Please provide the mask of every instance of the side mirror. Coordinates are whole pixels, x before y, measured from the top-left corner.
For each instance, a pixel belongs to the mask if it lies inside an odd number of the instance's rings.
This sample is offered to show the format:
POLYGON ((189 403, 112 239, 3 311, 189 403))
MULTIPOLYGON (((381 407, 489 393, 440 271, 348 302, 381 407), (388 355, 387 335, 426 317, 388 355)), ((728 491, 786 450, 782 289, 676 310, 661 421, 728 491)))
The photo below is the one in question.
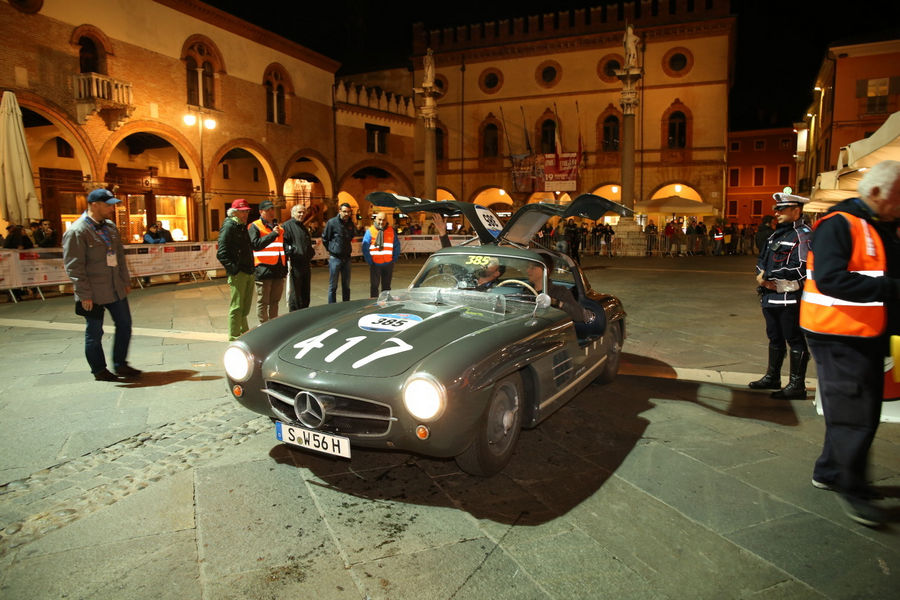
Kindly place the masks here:
POLYGON ((549 295, 542 292, 536 298, 536 308, 544 309, 548 308, 551 304, 551 299, 549 295))

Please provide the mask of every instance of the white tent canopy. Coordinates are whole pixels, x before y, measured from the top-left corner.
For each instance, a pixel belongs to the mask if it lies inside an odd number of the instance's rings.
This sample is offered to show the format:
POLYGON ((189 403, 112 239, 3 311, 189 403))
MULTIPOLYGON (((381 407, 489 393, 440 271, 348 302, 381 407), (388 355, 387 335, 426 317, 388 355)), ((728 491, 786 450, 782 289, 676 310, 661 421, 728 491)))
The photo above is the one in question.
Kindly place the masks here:
POLYGON ((869 137, 852 143, 842 148, 839 157, 837 170, 819 173, 811 194, 811 201, 803 209, 808 212, 823 212, 835 204, 847 198, 856 196, 857 185, 865 170, 885 160, 900 160, 900 111, 892 114, 879 129, 869 137))
POLYGON ((709 204, 675 195, 667 197, 635 202, 634 209, 636 213, 645 214, 683 214, 712 215, 716 213, 715 207, 709 204))
POLYGON ((892 114, 879 129, 868 138, 856 141, 841 149, 840 158, 845 167, 854 169, 869 168, 885 160, 897 160, 900 156, 900 111, 892 114))

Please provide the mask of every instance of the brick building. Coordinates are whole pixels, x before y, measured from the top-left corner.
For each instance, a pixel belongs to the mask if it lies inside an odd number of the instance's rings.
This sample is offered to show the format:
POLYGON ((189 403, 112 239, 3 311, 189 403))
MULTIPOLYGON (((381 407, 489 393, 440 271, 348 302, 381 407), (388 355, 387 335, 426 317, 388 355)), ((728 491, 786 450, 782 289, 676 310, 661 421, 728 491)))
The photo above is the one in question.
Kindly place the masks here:
MULTIPOLYGON (((455 28, 427 31, 420 26, 414 29, 414 79, 417 85, 423 80, 423 58, 430 47, 434 53, 436 82, 443 92, 438 101, 438 196, 477 202, 498 208, 589 191, 619 200, 621 187, 620 144, 624 116, 619 103, 622 84, 614 72, 624 66, 623 33, 628 22, 640 38, 638 63, 644 74, 638 83, 639 105, 636 115, 635 201, 678 195, 724 208, 727 105, 733 59, 734 21, 727 2, 658 2, 653 0, 501 20, 455 28), (575 183, 560 194, 514 180, 512 155, 577 151, 580 146, 583 158, 575 183)), ((416 188, 422 187, 424 133, 421 120, 416 128, 416 188)))
POLYGON ((837 170, 841 148, 855 141, 866 138, 879 128, 893 112, 900 110, 900 39, 893 39, 871 38, 857 39, 835 42, 829 46, 816 78, 812 101, 802 122, 795 124, 798 134, 798 153, 800 161, 797 187, 800 194, 809 195, 819 173, 837 170))
POLYGON ((123 200, 116 218, 125 239, 137 240, 149 221, 160 220, 182 240, 214 236, 230 202, 242 196, 254 205, 269 197, 286 206, 302 200, 317 208, 320 219, 333 211, 337 196, 358 205, 366 191, 381 186, 411 194, 412 146, 414 111, 410 99, 360 87, 336 100, 334 75, 339 63, 195 0, 137 0, 126 3, 110 0, 51 2, 35 0, 0 4, 0 89, 14 91, 20 104, 43 214, 64 228, 84 211, 86 190, 105 183, 123 200), (368 151, 370 126, 391 129, 386 152, 368 151), (185 114, 200 118, 192 125, 185 124, 185 114))
POLYGON ((773 192, 792 191, 796 181, 796 136, 792 128, 730 132, 728 138, 726 201, 724 215, 728 222, 739 225, 759 224, 762 216, 772 214, 773 192))

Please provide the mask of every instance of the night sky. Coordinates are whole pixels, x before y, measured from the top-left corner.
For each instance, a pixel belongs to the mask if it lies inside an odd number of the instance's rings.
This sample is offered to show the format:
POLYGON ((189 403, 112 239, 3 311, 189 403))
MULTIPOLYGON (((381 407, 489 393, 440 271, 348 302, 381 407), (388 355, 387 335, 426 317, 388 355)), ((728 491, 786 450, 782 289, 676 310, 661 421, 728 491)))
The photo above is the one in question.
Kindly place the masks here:
MULTIPOLYGON (((887 24, 895 23, 897 0, 867 0, 844 4, 843 8, 830 10, 822 8, 833 4, 820 0, 732 0, 732 12, 738 15, 735 82, 730 95, 730 131, 788 126, 802 118, 811 100, 813 82, 829 43, 888 33, 887 24)), ((592 2, 565 0, 548 1, 520 0, 417 2, 398 0, 378 3, 364 0, 331 0, 286 4, 278 0, 206 0, 210 4, 341 62, 340 76, 376 69, 411 66, 412 23, 422 22, 430 29, 604 4, 602 0, 592 2)), ((900 39, 900 29, 894 24, 893 33, 900 39)))

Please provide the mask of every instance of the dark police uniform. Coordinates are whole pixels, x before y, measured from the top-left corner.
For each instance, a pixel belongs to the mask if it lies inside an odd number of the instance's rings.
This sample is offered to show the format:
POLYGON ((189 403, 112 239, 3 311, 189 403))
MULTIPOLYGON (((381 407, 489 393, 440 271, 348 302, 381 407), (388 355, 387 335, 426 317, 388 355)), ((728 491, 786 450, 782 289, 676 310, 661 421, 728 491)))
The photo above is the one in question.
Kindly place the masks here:
MULTIPOLYGON (((799 325, 799 309, 803 286, 806 275, 806 263, 810 245, 811 229, 799 219, 791 223, 779 224, 767 240, 760 253, 757 264, 757 272, 767 281, 775 281, 777 289, 773 290, 760 286, 759 291, 769 345, 769 361, 766 375, 762 379, 749 383, 752 389, 781 389, 780 371, 786 353, 785 342, 791 348, 790 382, 788 388, 772 395, 777 398, 805 397, 805 375, 809 354, 803 333, 799 325)), ((800 206, 808 199, 779 193, 775 195, 776 207, 800 206)))

